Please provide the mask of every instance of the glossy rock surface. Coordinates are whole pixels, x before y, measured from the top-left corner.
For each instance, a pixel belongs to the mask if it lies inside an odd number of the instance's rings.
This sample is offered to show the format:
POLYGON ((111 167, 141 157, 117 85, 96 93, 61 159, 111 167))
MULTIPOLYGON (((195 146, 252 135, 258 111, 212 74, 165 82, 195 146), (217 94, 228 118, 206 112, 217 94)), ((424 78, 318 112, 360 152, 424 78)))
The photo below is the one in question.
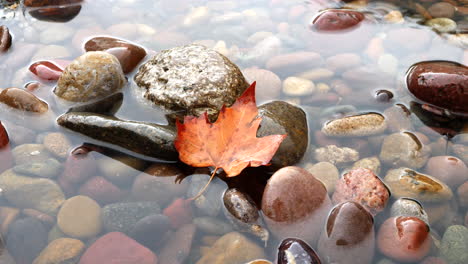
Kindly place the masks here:
POLYGON ((321 264, 320 259, 313 249, 305 242, 299 239, 289 238, 282 241, 278 249, 278 253, 277 262, 279 264, 293 264, 297 263, 306 264, 321 264))
POLYGON ((8 88, 0 92, 0 102, 9 106, 16 109, 28 112, 38 113, 40 114, 44 113, 48 111, 48 104, 35 96, 35 95, 25 90, 17 88, 8 88))

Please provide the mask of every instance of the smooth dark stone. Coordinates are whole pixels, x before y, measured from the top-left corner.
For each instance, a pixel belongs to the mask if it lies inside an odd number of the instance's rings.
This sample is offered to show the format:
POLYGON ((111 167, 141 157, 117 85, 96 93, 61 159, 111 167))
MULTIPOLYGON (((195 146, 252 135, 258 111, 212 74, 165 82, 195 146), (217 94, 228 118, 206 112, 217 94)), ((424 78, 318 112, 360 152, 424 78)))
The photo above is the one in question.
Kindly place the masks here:
POLYGON ((406 80, 408 89, 417 99, 430 104, 456 112, 468 114, 468 67, 458 63, 446 61, 430 61, 418 63, 414 65, 409 69, 406 80))
POLYGON ((332 10, 327 10, 318 15, 314 20, 311 27, 313 30, 320 31, 332 31, 345 30, 350 29, 356 26, 365 19, 365 15, 360 12, 348 10, 336 10, 330 9, 332 10))
POLYGON ((320 259, 313 249, 305 242, 299 239, 292 238, 288 238, 283 240, 278 249, 278 258, 277 263, 280 264, 321 264, 320 259))
POLYGON ((271 135, 279 135, 286 134, 287 136, 283 141, 271 161, 271 169, 274 170, 287 166, 293 165, 300 161, 306 151, 308 144, 308 130, 306 114, 302 109, 282 101, 273 101, 259 107, 259 115, 263 118, 257 133, 257 137, 261 137, 271 135))
POLYGON ((8 233, 6 237, 6 247, 15 260, 17 264, 27 264, 31 263, 47 245, 48 232, 42 223, 38 220, 32 217, 21 219, 16 221, 10 225, 8 233))
POLYGON ((1 122, 0 120, 0 150, 9 144, 9 139, 8 134, 5 128, 1 122))
POLYGON ((146 55, 145 49, 141 47, 131 43, 124 40, 119 39, 110 37, 94 37, 86 42, 84 47, 85 51, 105 51, 112 54, 117 57, 121 64, 124 73, 128 73, 134 70, 137 65, 141 62, 146 55))
POLYGON ((120 108, 122 104, 123 100, 123 93, 117 93, 112 95, 111 95, 95 102, 90 103, 73 107, 68 110, 67 113, 74 112, 87 112, 106 115, 114 115, 120 108))
POLYGON ((29 11, 29 14, 33 17, 39 20, 44 21, 55 22, 59 22, 63 23, 68 22, 75 18, 81 11, 81 5, 72 5, 70 6, 64 6, 52 7, 38 8, 34 10, 29 11))
POLYGON ((224 205, 228 212, 235 218, 245 223, 253 223, 257 221, 259 217, 258 209, 251 197, 246 194, 235 188, 232 188, 227 190, 224 194, 223 199, 224 205))
POLYGON ((63 5, 77 3, 84 1, 82 0, 25 0, 24 3, 25 6, 30 7, 37 7, 55 5, 63 5))
POLYGON ((33 94, 25 90, 17 88, 7 88, 0 92, 0 102, 9 106, 16 109, 29 112, 40 113, 44 113, 48 111, 48 107, 47 103, 41 100, 33 94))
POLYGON ((161 246, 164 241, 163 237, 164 237, 166 233, 171 227, 170 223, 170 219, 166 216, 161 214, 153 214, 145 217, 139 220, 131 230, 129 236, 133 238, 140 243, 149 248, 153 250, 161 246))
POLYGON ((58 124, 73 131, 83 134, 97 140, 99 140, 122 147, 137 153, 160 159, 177 160, 178 154, 173 144, 176 136, 176 132, 174 128, 155 124, 126 121, 112 117, 96 114, 77 112, 71 112, 60 116, 57 120, 58 124))
POLYGON ((8 28, 5 26, 0 26, 0 52, 5 52, 10 48, 12 40, 12 38, 8 28))

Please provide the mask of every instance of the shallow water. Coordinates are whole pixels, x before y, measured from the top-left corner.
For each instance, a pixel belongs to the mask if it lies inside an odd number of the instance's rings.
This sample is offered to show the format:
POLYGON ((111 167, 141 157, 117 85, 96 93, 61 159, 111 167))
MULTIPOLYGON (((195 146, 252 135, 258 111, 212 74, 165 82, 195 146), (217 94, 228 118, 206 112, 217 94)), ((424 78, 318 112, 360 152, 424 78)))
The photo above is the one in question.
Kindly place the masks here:
MULTIPOLYGON (((0 88, 16 87, 22 88, 31 82, 40 82, 39 88, 32 92, 48 103, 52 112, 45 117, 29 116, 1 105, 0 121, 5 122, 8 130, 11 122, 31 130, 33 142, 39 142, 45 132, 60 131, 70 139, 74 148, 86 143, 89 149, 93 150, 99 162, 104 163, 110 157, 125 157, 129 154, 131 162, 142 157, 146 161, 136 167, 143 171, 152 159, 118 148, 124 154, 101 146, 113 147, 60 128, 54 121, 69 108, 52 93, 55 83, 40 81, 26 69, 37 60, 55 59, 72 60, 83 53, 83 43, 92 36, 106 35, 125 39, 145 47, 148 54, 145 60, 161 50, 194 42, 204 44, 224 54, 243 70, 251 67, 266 68, 270 59, 278 55, 296 52, 315 52, 320 54, 323 61, 310 61, 294 67, 281 67, 271 70, 283 80, 290 76, 301 76, 314 82, 317 90, 312 95, 294 96, 277 91, 267 91, 268 87, 259 85, 257 104, 261 104, 273 100, 284 100, 302 107, 307 113, 310 139, 307 153, 298 165, 302 167, 315 162, 312 156, 315 147, 325 145, 316 136, 323 123, 348 113, 383 112, 394 105, 413 112, 410 118, 414 132, 422 133, 426 145, 432 145, 432 156, 453 155, 451 144, 467 145, 466 135, 467 125, 466 119, 456 119, 447 125, 441 134, 425 124, 441 123, 415 111, 413 97, 406 91, 405 76, 410 66, 421 61, 442 60, 468 64, 467 43, 459 44, 454 34, 438 34, 430 28, 420 24, 421 16, 403 0, 399 7, 387 3, 374 1, 367 5, 353 6, 369 18, 359 29, 347 32, 333 33, 314 32, 311 28, 311 23, 320 11, 329 8, 341 8, 344 4, 333 0, 293 1, 262 0, 256 1, 199 1, 183 0, 159 1, 137 0, 111 0, 107 1, 85 1, 76 17, 67 22, 42 21, 32 17, 30 11, 20 6, 14 11, 3 10, 3 18, 0 23, 7 26, 13 34, 13 45, 6 54, 0 54, 0 88), (354 53, 360 60, 343 71, 329 71, 324 60, 339 53, 354 53), (384 16, 388 10, 400 9, 405 16, 405 23, 389 23, 384 16), (379 101, 376 95, 390 92, 394 95, 392 99, 379 101), (391 33, 400 31, 404 33, 392 38, 391 33), (322 73, 309 71, 319 69, 322 73)), ((115 116, 122 119, 167 124, 163 112, 155 107, 141 103, 133 81, 136 70, 126 76, 129 82, 123 91, 124 97, 122 106, 115 116)), ((224 179, 231 187, 238 187, 249 193, 258 204, 262 195, 255 186, 264 185, 270 174, 262 169, 249 169, 238 178, 224 179), (258 176, 254 181, 248 176, 258 176)), ((379 136, 370 138, 340 139, 338 144, 358 149, 362 157, 378 156, 380 152, 379 136)), ((446 214, 453 219, 447 222, 462 224, 467 209, 457 205, 459 198, 455 195, 446 214)), ((196 263, 201 246, 207 246, 203 239, 207 234, 199 230, 192 245, 192 251, 184 263, 196 263)), ((275 261, 279 241, 272 237, 265 250, 268 261, 275 261)), ((380 224, 388 217, 390 201, 385 212, 379 214, 375 219, 374 225, 376 233, 380 224)), ((439 222, 430 227, 441 237, 448 224, 439 222)), ((182 164, 175 164, 187 175, 194 173, 194 169, 182 164)), ((131 180, 120 185, 121 189, 130 191, 133 185, 131 180)), ((132 179, 141 172, 124 167, 132 179)), ((383 165, 379 176, 383 179, 387 170, 395 168, 383 165)), ((10 130, 11 148, 17 147, 16 138, 10 130)), ((376 248, 373 263, 378 263, 382 256, 376 248)), ((264 245, 258 238, 248 235, 259 247, 264 245)), ((0 198, 0 206, 13 206, 4 199, 0 198)), ((467 19, 459 15, 455 19, 466 24, 467 19)), ((222 213, 215 216, 223 221, 227 221, 222 213)), ((117 163, 107 162, 108 166, 115 167, 117 163)), ((147 234, 156 237, 163 234, 147 234)), ((81 183, 71 188, 78 189, 81 183)), ((387 130, 384 135, 392 134, 387 130)), ((164 202, 162 208, 169 204, 164 202)))

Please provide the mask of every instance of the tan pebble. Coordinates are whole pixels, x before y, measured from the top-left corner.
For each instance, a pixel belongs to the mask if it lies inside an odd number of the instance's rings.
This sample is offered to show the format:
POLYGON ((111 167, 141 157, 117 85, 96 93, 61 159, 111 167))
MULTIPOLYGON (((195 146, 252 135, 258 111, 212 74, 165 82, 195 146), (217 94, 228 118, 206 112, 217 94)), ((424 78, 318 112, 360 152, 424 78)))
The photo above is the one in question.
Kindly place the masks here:
POLYGON ((400 24, 404 22, 405 21, 403 17, 403 14, 399 11, 395 10, 388 13, 388 14, 384 16, 384 19, 388 22, 396 24, 400 24))
POLYGON ((328 84, 321 82, 323 83, 319 83, 316 85, 316 89, 318 93, 324 94, 329 92, 330 90, 330 86, 328 84))
POLYGON ((73 263, 77 263, 81 255, 86 248, 85 244, 81 241, 76 239, 68 238, 60 238, 52 241, 40 254, 34 261, 33 264, 58 264, 73 263))
POLYGON ((46 149, 53 154, 58 157, 64 159, 67 157, 68 153, 72 146, 69 140, 63 133, 57 133, 59 132, 55 133, 48 133, 44 138, 44 139, 43 143, 46 149))
POLYGON ((310 95, 314 93, 315 91, 315 84, 311 81, 303 78, 295 77, 287 77, 283 82, 283 93, 289 96, 301 96, 310 95))
POLYGON ((352 137, 357 136, 366 136, 379 134, 384 132, 387 127, 386 121, 384 117, 377 113, 366 113, 368 114, 363 114, 351 116, 346 117, 333 120, 328 122, 323 126, 322 131, 325 135, 330 136, 352 137))
POLYGON ((310 164, 310 163, 305 166, 305 169, 313 175, 324 184, 326 188, 328 193, 331 194, 334 192, 336 183, 339 178, 339 172, 335 165, 331 163, 327 162, 320 162, 316 164, 310 164))
POLYGON ((334 76, 334 72, 328 69, 322 68, 318 68, 312 70, 301 73, 298 76, 302 78, 308 79, 312 81, 321 80, 326 80, 331 78, 334 76))
POLYGON ((60 229, 67 235, 78 238, 90 238, 96 235, 101 231, 102 223, 101 208, 94 200, 86 196, 78 195, 80 196, 75 196, 65 201, 60 210, 57 217, 57 223, 60 229))
POLYGON ((380 160, 384 163, 391 166, 402 166, 409 167, 417 169, 423 167, 426 163, 429 157, 431 150, 429 146, 423 144, 418 137, 414 134, 406 131, 404 132, 391 134, 385 138, 382 144, 381 151, 379 155, 380 160))
POLYGON ((381 170, 381 165, 380 161, 377 156, 376 158, 374 155, 374 157, 370 157, 359 160, 353 164, 352 169, 362 168, 371 170, 374 174, 379 175, 381 170))

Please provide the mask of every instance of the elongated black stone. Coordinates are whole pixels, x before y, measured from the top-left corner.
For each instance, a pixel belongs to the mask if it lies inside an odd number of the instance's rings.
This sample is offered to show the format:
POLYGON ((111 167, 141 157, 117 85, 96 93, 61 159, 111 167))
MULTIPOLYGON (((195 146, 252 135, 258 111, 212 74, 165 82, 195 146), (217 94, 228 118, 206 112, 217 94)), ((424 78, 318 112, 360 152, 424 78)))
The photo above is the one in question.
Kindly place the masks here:
POLYGON ((155 158, 169 160, 177 160, 178 154, 174 146, 174 142, 176 135, 175 129, 171 127, 154 124, 121 120, 114 117, 91 113, 79 112, 71 112, 62 115, 57 119, 57 123, 61 126, 100 141, 116 145, 137 153, 155 158))

